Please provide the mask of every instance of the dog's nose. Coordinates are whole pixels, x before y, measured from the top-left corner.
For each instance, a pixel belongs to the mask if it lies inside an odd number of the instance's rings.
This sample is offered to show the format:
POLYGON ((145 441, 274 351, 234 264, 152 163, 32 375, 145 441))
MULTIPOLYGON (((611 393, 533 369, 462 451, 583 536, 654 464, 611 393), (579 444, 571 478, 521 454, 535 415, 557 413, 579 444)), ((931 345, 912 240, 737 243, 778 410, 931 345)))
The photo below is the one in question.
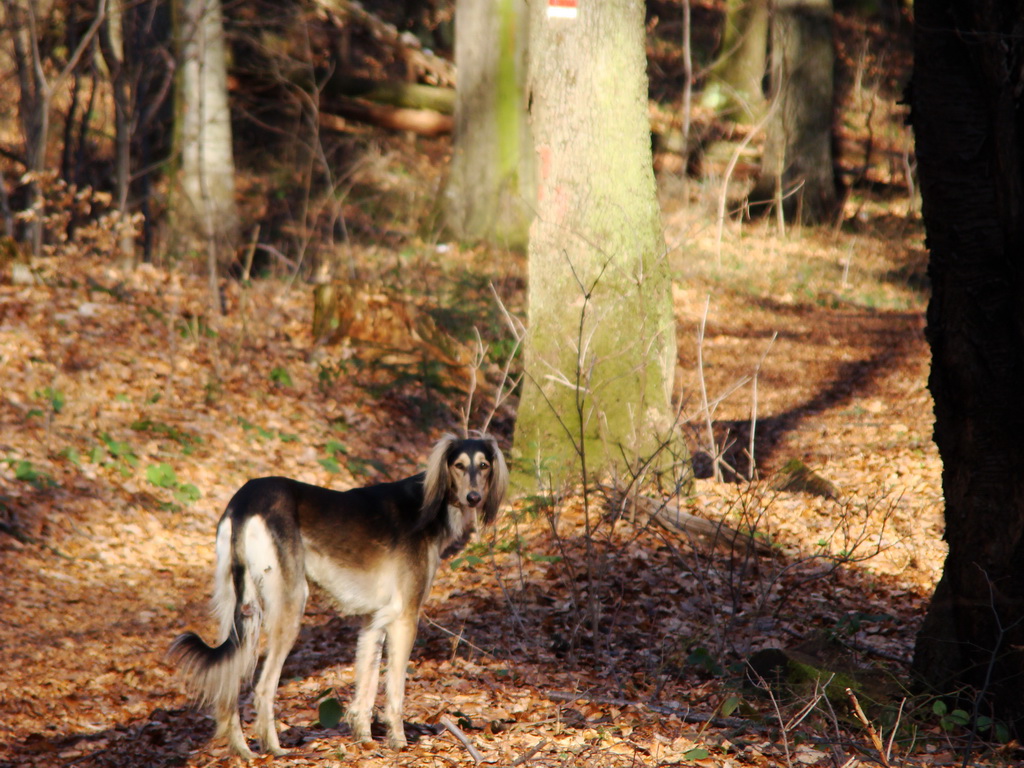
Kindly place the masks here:
POLYGON ((471 507, 476 507, 480 502, 482 497, 480 493, 476 491, 470 491, 466 496, 466 500, 467 504, 471 507))

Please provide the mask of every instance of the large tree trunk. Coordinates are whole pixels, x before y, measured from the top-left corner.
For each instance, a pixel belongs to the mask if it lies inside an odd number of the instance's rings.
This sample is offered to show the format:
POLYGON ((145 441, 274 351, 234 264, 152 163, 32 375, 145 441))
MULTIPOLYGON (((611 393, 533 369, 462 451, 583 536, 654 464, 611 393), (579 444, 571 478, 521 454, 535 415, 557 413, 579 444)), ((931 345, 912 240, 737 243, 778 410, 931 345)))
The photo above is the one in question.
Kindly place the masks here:
POLYGON ((115 174, 115 195, 118 210, 122 218, 119 244, 123 263, 127 266, 133 265, 135 260, 134 237, 133 229, 125 225, 130 215, 129 206, 129 196, 131 181, 131 99, 129 73, 125 56, 124 35, 124 13, 127 0, 116 0, 100 30, 101 51, 110 73, 115 111, 115 138, 114 142, 115 174))
POLYGON ((710 72, 702 96, 702 104, 738 122, 755 122, 763 115, 766 103, 762 85, 766 72, 770 12, 768 0, 727 0, 722 41, 717 58, 710 72))
POLYGON ((935 439, 942 458, 948 557, 915 648, 914 670, 938 692, 966 697, 966 709, 1014 724, 1018 740, 1024 736, 1024 470, 1024 167, 1024 80, 1019 64, 1024 58, 1024 3, 1014 0, 977 3, 970 0, 918 0, 915 4, 915 68, 910 92, 932 284, 927 333, 934 358, 929 382, 935 405, 935 439))
POLYGON ((644 4, 638 0, 605 0, 599 3, 580 3, 578 19, 548 19, 546 2, 531 4, 530 72, 532 128, 538 156, 538 213, 531 227, 529 247, 529 328, 525 357, 526 380, 517 418, 514 453, 521 471, 533 472, 544 483, 579 482, 581 468, 596 471, 651 456, 664 441, 680 452, 671 401, 676 352, 671 286, 652 167, 643 26, 644 4))
POLYGON ((497 0, 493 2, 459 0, 456 5, 455 57, 458 73, 455 130, 450 176, 446 192, 447 225, 458 239, 470 241, 488 241, 499 244, 525 245, 529 223, 533 213, 535 181, 532 171, 532 155, 524 92, 527 51, 527 6, 524 0, 497 0))
POLYGON ((838 179, 835 173, 833 156, 834 66, 832 0, 776 0, 772 32, 771 82, 772 102, 764 152, 758 178, 748 198, 750 213, 759 215, 780 205, 786 218, 810 224, 828 221, 837 213, 840 200, 838 179))
POLYGON ((205 253, 212 283, 218 270, 232 259, 238 229, 230 116, 227 89, 226 54, 220 0, 181 0, 180 15, 176 20, 179 50, 179 90, 176 102, 176 140, 180 166, 177 179, 177 194, 173 195, 172 227, 175 236, 182 239, 175 244, 180 251, 205 253))

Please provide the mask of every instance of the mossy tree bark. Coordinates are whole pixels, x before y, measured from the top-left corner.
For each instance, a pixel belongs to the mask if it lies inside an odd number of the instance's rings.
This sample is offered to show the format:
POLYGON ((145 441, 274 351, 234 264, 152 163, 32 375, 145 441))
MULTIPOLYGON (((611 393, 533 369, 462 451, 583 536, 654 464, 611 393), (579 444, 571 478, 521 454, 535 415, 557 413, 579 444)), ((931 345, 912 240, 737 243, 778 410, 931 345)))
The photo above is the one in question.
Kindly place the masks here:
POLYGON ((766 72, 770 12, 769 0, 727 0, 722 41, 718 56, 710 72, 702 97, 702 104, 738 122, 754 123, 765 113, 766 101, 762 86, 766 72))
POLYGON ((524 0, 495 0, 491 2, 457 0, 455 54, 458 72, 453 153, 445 200, 447 225, 457 239, 472 242, 484 241, 524 248, 533 211, 535 186, 525 92, 527 57, 527 5, 524 0))
POLYGON ((638 464, 656 454, 663 468, 670 458, 682 459, 686 455, 675 426, 672 395, 676 356, 676 339, 670 278, 652 168, 644 41, 644 4, 638 0, 605 0, 581 4, 577 19, 548 19, 545 2, 531 4, 530 73, 532 127, 538 159, 538 214, 531 226, 529 248, 529 327, 525 353, 526 380, 518 412, 513 454, 519 483, 526 489, 537 482, 559 486, 580 481, 581 474, 638 464))
POLYGON ((768 122, 764 152, 758 177, 748 199, 749 211, 756 216, 781 207, 786 218, 811 224, 829 221, 839 212, 840 184, 835 172, 833 151, 834 75, 833 13, 831 0, 776 0, 771 35, 771 113, 768 122))
POLYGON ((947 560, 915 645, 914 669, 935 693, 958 697, 960 708, 1011 725, 1015 739, 1024 738, 1024 534, 1024 300, 1024 74, 1018 64, 1024 57, 1024 1, 1011 0, 977 3, 967 0, 919 0, 915 3, 914 72, 909 90, 927 238, 932 293, 927 312, 927 336, 933 354, 929 383, 935 410, 934 438, 943 462, 947 560))

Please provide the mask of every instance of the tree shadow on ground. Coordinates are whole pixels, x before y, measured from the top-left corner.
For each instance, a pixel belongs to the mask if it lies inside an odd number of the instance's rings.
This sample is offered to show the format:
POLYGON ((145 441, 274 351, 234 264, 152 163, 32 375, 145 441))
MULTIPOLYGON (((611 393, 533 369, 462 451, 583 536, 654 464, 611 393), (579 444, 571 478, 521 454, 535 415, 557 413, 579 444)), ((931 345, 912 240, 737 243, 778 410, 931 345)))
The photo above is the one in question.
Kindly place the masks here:
MULTIPOLYGON (((775 374, 773 379, 762 372, 762 392, 773 385, 788 386, 804 377, 809 383, 799 388, 803 400, 777 412, 756 414, 756 418, 716 419, 712 423, 715 447, 722 461, 723 480, 744 481, 756 475, 751 471, 750 436, 754 430, 754 469, 775 468, 798 456, 780 455, 789 439, 806 428, 809 422, 832 411, 857 408, 859 402, 875 393, 884 378, 901 368, 921 347, 920 315, 916 313, 858 313, 812 319, 811 324, 823 324, 806 333, 782 332, 776 342, 807 346, 807 369, 796 367, 775 374), (850 351, 848 357, 823 374, 821 361, 814 359, 815 350, 823 347, 850 351)), ((695 417, 688 423, 699 449, 694 452, 694 470, 698 478, 712 477, 714 457, 708 442, 706 421, 695 417)), ((724 389, 729 378, 738 381, 750 375, 758 363, 751 351, 743 360, 736 358, 720 367, 726 371, 717 373, 717 387, 724 389)), ((714 336, 718 339, 749 339, 749 330, 722 328, 714 336)), ((780 312, 780 307, 771 307, 773 312, 780 312)))

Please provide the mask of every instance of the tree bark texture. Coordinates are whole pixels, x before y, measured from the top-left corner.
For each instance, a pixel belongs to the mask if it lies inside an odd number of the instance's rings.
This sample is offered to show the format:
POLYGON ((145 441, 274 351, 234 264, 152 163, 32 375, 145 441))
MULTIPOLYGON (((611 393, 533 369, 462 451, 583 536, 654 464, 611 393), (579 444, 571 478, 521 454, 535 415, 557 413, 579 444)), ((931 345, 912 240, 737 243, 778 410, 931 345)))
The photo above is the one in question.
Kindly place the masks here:
POLYGON ((131 137, 130 160, 131 172, 130 197, 135 199, 144 218, 142 238, 142 259, 147 262, 152 260, 156 238, 156 217, 153 212, 154 184, 165 173, 165 162, 173 150, 174 105, 172 96, 174 89, 173 23, 171 10, 163 0, 122 0, 122 13, 124 64, 130 84, 130 131, 131 137))
POLYGON ((764 114, 766 101, 763 90, 768 51, 768 39, 770 24, 769 0, 727 0, 723 34, 720 51, 710 73, 702 97, 703 104, 739 122, 755 122, 764 114))
POLYGON ((503 245, 524 246, 533 212, 535 184, 525 93, 528 20, 525 0, 495 0, 491 2, 459 0, 456 5, 455 59, 458 70, 453 154, 446 194, 446 221, 454 236, 463 241, 487 241, 503 245))
POLYGON ((828 221, 837 213, 840 197, 833 156, 834 62, 832 8, 831 0, 776 0, 772 26, 771 87, 772 113, 768 120, 765 146, 759 176, 748 198, 751 214, 760 215, 780 204, 785 217, 810 224, 828 221))
POLYGON ((237 237, 238 219, 236 207, 231 125, 228 100, 226 54, 220 0, 180 0, 177 26, 179 58, 179 91, 176 104, 176 136, 180 166, 177 179, 178 188, 173 207, 173 226, 177 235, 187 239, 178 246, 206 252, 208 258, 224 263, 230 258, 237 237), (188 235, 197 235, 200 239, 189 243, 188 235))
POLYGON ((935 405, 935 438, 942 460, 948 557, 915 646, 914 669, 936 692, 966 697, 967 710, 1014 724, 1016 738, 1024 736, 1024 462, 1024 105, 1021 63, 1024 59, 1024 4, 1019 0, 916 0, 914 44, 915 64, 910 93, 932 285, 926 333, 934 356, 929 382, 935 405))
MULTIPOLYGON (((118 0, 113 6, 100 30, 99 37, 101 51, 110 74, 115 113, 115 138, 114 142, 115 172, 115 194, 118 210, 126 220, 129 216, 129 197, 131 181, 131 110, 130 74, 127 67, 124 42, 124 15, 126 0, 118 0)), ((122 263, 133 266, 135 260, 134 235, 130 228, 124 226, 119 241, 122 263)))
POLYGON ((529 232, 529 326, 525 355, 526 380, 517 418, 514 452, 524 486, 535 476, 543 483, 579 482, 581 469, 594 472, 652 455, 663 440, 682 451, 675 434, 671 397, 676 358, 675 329, 669 273, 652 168, 644 41, 644 4, 638 0, 604 0, 599 3, 581 3, 577 19, 548 19, 545 3, 532 3, 530 38, 531 117, 538 162, 539 187, 537 213, 529 232))

